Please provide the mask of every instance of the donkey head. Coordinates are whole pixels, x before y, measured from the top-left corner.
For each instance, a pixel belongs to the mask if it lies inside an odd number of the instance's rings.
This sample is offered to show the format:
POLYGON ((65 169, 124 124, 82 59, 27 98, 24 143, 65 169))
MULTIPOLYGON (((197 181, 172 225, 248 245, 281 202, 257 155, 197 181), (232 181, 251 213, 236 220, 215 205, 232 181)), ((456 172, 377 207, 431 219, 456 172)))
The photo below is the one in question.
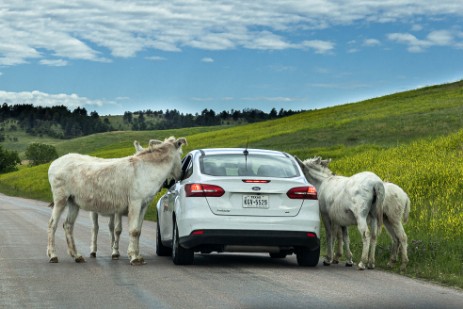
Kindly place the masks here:
POLYGON ((297 157, 295 155, 295 158, 302 170, 306 178, 311 182, 321 181, 323 179, 328 176, 332 176, 334 174, 329 170, 328 166, 332 159, 323 159, 319 157, 310 158, 302 161, 297 157))
POLYGON ((173 163, 171 172, 170 176, 176 180, 180 179, 182 174, 182 165, 181 158, 182 152, 183 154, 182 147, 183 145, 187 145, 187 142, 186 138, 180 138, 176 139, 175 137, 169 137, 163 142, 165 143, 169 143, 173 144, 176 150, 173 159, 173 163))

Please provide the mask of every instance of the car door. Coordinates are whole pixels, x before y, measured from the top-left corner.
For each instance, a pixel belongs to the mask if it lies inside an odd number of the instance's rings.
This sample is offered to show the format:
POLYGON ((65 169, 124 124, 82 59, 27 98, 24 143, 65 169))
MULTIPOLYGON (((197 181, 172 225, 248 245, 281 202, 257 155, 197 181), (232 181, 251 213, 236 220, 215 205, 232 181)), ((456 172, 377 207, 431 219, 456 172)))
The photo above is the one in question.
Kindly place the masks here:
POLYGON ((188 172, 191 167, 191 156, 189 153, 182 161, 182 175, 180 180, 175 182, 167 191, 162 200, 161 205, 162 219, 161 232, 164 241, 168 242, 172 241, 173 221, 173 216, 179 194, 180 189, 182 185, 180 181, 190 176, 188 172))

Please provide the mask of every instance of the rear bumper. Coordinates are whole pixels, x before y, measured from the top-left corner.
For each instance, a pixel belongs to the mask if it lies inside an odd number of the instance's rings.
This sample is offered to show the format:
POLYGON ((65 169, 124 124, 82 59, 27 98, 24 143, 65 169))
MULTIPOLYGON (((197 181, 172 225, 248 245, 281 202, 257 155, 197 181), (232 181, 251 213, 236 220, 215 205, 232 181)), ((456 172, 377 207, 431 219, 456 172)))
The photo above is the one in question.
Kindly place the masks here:
POLYGON ((221 230, 215 229, 213 230, 199 230, 202 232, 196 234, 194 230, 189 236, 180 237, 179 242, 182 247, 189 249, 206 245, 217 245, 256 246, 267 246, 290 247, 305 247, 313 249, 316 249, 320 247, 320 241, 317 235, 312 232, 290 231, 247 230, 221 230))

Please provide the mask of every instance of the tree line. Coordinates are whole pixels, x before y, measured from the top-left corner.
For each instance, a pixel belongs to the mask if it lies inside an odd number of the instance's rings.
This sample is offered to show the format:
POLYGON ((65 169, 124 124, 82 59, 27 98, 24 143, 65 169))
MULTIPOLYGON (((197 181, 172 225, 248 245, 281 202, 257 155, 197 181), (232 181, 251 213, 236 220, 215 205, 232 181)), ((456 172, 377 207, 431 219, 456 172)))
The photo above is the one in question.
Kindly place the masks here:
MULTIPOLYGON (((12 119, 16 121, 22 130, 31 135, 36 136, 42 136, 46 135, 51 137, 63 139, 68 139, 96 133, 111 131, 112 128, 108 120, 101 120, 97 112, 93 112, 89 114, 85 108, 78 107, 71 112, 67 107, 63 106, 43 107, 30 104, 25 104, 9 105, 5 103, 0 107, 0 123, 7 120, 12 119)), ((14 126, 10 130, 19 129, 14 126)))
MULTIPOLYGON (((9 105, 4 102, 0 108, 0 124, 8 120, 15 120, 21 129, 34 136, 48 136, 63 139, 69 139, 92 134, 118 130, 122 130, 114 122, 112 117, 100 117, 96 110, 90 113, 84 108, 78 107, 72 111, 64 106, 41 107, 30 104, 21 104, 9 105)), ((158 130, 205 126, 228 125, 250 123, 279 118, 295 114, 304 110, 296 111, 282 109, 278 111, 274 108, 268 113, 255 109, 250 109, 225 111, 218 113, 211 109, 205 109, 200 113, 193 114, 189 113, 182 113, 175 109, 163 111, 146 110, 131 112, 125 112, 122 118, 124 125, 124 129, 133 130, 158 130)), ((0 142, 5 138, 1 131, 6 129, 2 127, 0 131, 0 142)), ((14 125, 8 129, 13 130, 20 129, 14 125)))
POLYGON ((225 111, 218 113, 211 109, 205 109, 200 113, 193 114, 189 113, 182 113, 175 109, 163 111, 161 110, 156 111, 148 110, 132 112, 125 112, 123 116, 124 122, 131 125, 131 130, 157 130, 183 128, 202 126, 231 125, 236 124, 251 123, 280 118, 302 112, 302 110, 298 111, 280 109, 278 112, 274 107, 268 114, 258 109, 249 109, 225 111))

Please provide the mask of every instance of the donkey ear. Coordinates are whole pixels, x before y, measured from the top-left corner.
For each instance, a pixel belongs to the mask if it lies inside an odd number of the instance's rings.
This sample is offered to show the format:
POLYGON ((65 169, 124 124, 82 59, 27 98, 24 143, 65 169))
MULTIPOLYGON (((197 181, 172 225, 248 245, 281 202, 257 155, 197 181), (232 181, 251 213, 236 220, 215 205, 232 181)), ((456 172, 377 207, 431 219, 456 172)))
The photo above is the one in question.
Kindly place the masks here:
POLYGON ((328 167, 328 166, 331 161, 331 159, 323 159, 325 160, 321 160, 321 162, 320 162, 322 166, 327 167, 328 167))
POLYGON ((135 148, 136 152, 140 152, 144 150, 144 149, 139 143, 136 139, 133 143, 133 144, 135 148))
POLYGON ((303 167, 304 169, 305 165, 302 160, 301 160, 296 156, 294 156, 295 159, 298 164, 302 169, 303 167))
POLYGON ((161 144, 162 142, 162 141, 155 139, 150 139, 149 142, 149 146, 151 147, 155 145, 161 144))
POLYGON ((187 141, 186 138, 182 138, 184 137, 177 139, 176 143, 175 143, 177 148, 179 148, 183 145, 187 145, 187 141))
POLYGON ((314 160, 316 164, 321 164, 322 162, 322 158, 318 156, 314 158, 316 160, 314 160))

